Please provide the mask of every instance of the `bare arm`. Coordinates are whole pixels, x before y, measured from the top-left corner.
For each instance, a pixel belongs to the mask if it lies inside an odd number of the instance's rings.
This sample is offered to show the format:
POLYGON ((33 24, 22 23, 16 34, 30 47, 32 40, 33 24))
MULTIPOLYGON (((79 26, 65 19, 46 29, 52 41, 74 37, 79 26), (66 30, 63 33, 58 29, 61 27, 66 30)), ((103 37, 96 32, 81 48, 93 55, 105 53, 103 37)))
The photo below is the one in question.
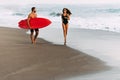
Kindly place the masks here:
POLYGON ((31 16, 30 18, 30 14, 29 13, 27 20, 28 27, 31 28, 30 23, 30 21, 29 23, 31 16))
POLYGON ((63 21, 62 14, 61 15, 61 19, 63 23, 63 21))
POLYGON ((70 16, 71 15, 67 14, 68 20, 70 20, 70 16))
POLYGON ((37 17, 37 13, 35 17, 36 19, 37 17))

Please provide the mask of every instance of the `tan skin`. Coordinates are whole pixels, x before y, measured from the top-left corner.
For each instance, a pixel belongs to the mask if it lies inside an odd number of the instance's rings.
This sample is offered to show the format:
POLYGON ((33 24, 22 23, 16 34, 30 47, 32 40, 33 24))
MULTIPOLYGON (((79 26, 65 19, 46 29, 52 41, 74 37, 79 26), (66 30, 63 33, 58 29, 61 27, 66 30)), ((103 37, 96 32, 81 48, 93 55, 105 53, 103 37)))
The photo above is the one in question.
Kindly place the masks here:
MULTIPOLYGON (((63 30, 64 38, 64 44, 66 44, 66 40, 68 29, 68 23, 66 24, 62 23, 63 30)), ((67 16, 68 18, 68 20, 70 20, 70 16, 71 15, 67 14, 67 10, 65 8, 64 11, 63 16, 67 16)))
MULTIPOLYGON (((35 14, 36 10, 35 9, 28 15, 27 22, 29 27, 31 30, 31 27, 29 22, 31 18, 36 18, 37 16, 36 12, 35 14)), ((39 33, 39 31, 35 31, 35 35, 34 37, 34 32, 31 32, 30 37, 33 44, 37 43, 36 42, 37 37, 39 33)))

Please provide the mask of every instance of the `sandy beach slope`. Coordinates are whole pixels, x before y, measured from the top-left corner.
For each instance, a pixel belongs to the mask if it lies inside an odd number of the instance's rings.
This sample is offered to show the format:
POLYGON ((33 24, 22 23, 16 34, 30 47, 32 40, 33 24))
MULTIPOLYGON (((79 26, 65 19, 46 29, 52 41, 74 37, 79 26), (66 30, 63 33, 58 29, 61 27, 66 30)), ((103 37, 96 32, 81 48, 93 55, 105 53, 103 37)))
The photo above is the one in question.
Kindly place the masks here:
POLYGON ((66 46, 62 45, 53 44, 42 39, 38 39, 36 45, 32 45, 30 41, 29 37, 30 36, 25 33, 27 31, 23 30, 10 28, 0 28, 0 70, 0 80, 64 80, 64 78, 68 78, 76 76, 80 76, 85 74, 89 74, 105 70, 107 69, 107 66, 105 66, 105 63, 94 57, 90 56, 86 54, 70 48, 66 46))

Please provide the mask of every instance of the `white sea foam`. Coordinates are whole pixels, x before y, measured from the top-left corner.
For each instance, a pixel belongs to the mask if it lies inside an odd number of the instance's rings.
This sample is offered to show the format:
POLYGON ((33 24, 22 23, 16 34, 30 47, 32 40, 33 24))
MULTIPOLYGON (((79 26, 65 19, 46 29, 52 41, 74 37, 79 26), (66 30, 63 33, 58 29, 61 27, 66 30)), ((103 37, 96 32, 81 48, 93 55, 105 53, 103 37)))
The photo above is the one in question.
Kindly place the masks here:
POLYGON ((71 22, 70 20, 71 24, 78 26, 80 27, 78 28, 89 29, 94 29, 105 30, 109 31, 120 32, 120 25, 119 20, 120 22, 120 17, 118 16, 113 16, 107 17, 103 16, 105 17, 100 17, 86 18, 82 18, 80 17, 76 18, 72 18, 71 22))

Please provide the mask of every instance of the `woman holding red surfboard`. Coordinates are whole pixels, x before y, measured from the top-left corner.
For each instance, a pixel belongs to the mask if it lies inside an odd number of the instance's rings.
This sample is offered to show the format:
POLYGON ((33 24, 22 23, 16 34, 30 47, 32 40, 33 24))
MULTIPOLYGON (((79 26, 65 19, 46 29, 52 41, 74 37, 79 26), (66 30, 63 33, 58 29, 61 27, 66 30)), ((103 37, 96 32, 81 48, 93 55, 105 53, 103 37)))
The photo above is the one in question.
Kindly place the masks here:
POLYGON ((64 37, 64 44, 66 44, 66 40, 68 29, 68 20, 70 20, 70 15, 72 14, 70 10, 66 8, 63 8, 63 12, 61 16, 62 20, 62 24, 64 37))
POLYGON ((30 35, 31 40, 34 45, 36 42, 37 37, 39 33, 39 29, 38 28, 34 29, 31 28, 30 21, 31 18, 37 18, 36 9, 37 8, 33 7, 31 8, 31 12, 28 16, 27 22, 28 26, 30 29, 31 34, 30 35), (34 30, 35 32, 35 37, 34 34, 34 30))

